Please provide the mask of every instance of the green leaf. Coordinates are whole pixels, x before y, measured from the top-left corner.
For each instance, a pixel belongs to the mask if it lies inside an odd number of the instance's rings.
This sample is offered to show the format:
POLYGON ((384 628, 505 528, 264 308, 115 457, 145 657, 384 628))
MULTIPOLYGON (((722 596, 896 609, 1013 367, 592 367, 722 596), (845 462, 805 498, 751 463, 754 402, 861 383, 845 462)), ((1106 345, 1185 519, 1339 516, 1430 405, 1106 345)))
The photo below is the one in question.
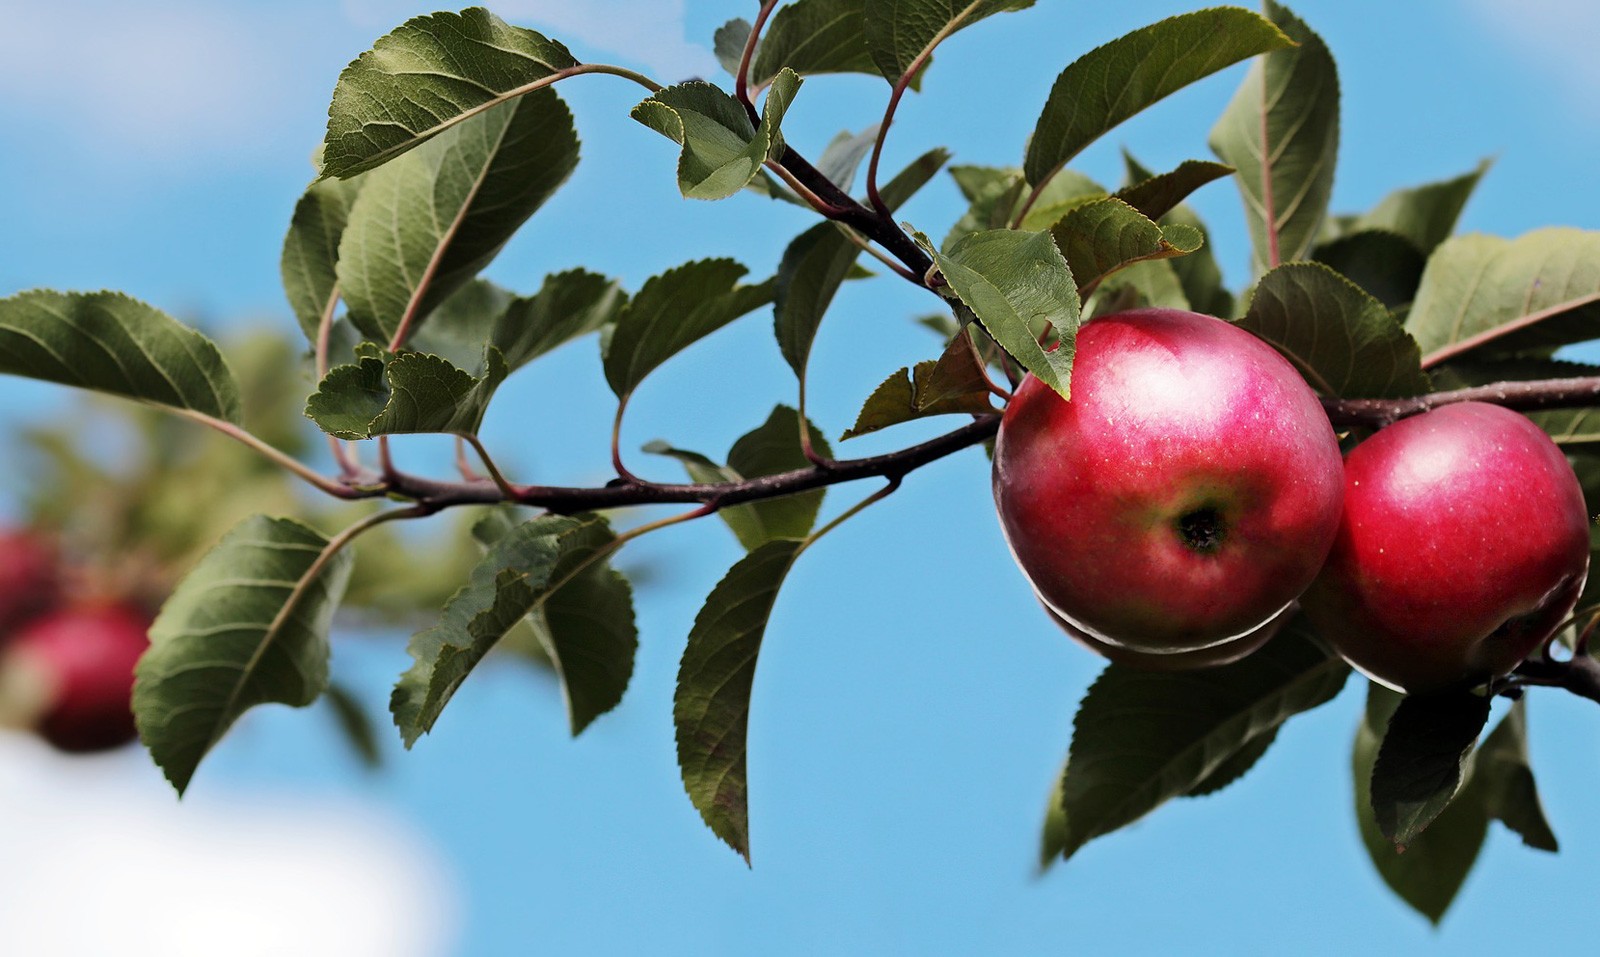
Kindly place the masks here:
POLYGON ((921 362, 911 369, 903 368, 890 376, 869 396, 854 424, 841 438, 848 439, 914 419, 941 414, 989 414, 994 412, 984 372, 970 340, 964 332, 957 332, 940 359, 921 362))
POLYGON ((674 703, 678 760, 687 794, 711 830, 749 862, 747 735, 751 693, 760 646, 779 588, 803 545, 798 541, 778 538, 745 555, 713 589, 691 629, 680 666, 674 703))
POLYGON ((1204 243, 1199 229, 1178 223, 1163 229, 1122 199, 1109 197, 1078 205, 1051 228, 1051 236, 1064 255, 1080 295, 1085 295, 1113 273, 1142 261, 1176 257, 1195 252, 1204 243))
POLYGON ((619 398, 626 398, 651 371, 687 346, 745 314, 772 301, 775 283, 771 280, 757 285, 736 285, 747 269, 731 259, 708 259, 687 263, 648 279, 618 317, 604 355, 604 370, 608 383, 619 398))
POLYGON ((713 36, 713 51, 719 63, 728 74, 737 77, 742 60, 743 52, 753 28, 750 22, 742 18, 736 18, 726 22, 716 30, 713 36))
POLYGON ((1399 703, 1389 721, 1372 771, 1371 797, 1375 820, 1383 837, 1402 851, 1437 818, 1461 788, 1468 759, 1489 715, 1489 698, 1469 691, 1450 691, 1424 695, 1408 695, 1399 703))
POLYGON ((242 424, 239 387, 229 366, 212 341, 152 306, 116 292, 64 293, 48 290, 30 290, 0 300, 0 373, 47 381, 194 412, 235 424, 242 424))
POLYGON ((1180 308, 1190 308, 1206 314, 1226 318, 1234 315, 1234 298, 1225 285, 1209 239, 1209 233, 1198 216, 1186 206, 1178 206, 1159 220, 1164 225, 1187 225, 1199 231, 1203 241, 1202 247, 1193 254, 1164 261, 1153 262, 1134 267, 1130 272, 1144 270, 1153 271, 1162 266, 1175 274, 1187 306, 1180 308))
POLYGON ((1428 380, 1420 367, 1418 346, 1379 301, 1326 266, 1316 263, 1290 263, 1269 272, 1258 285, 1248 312, 1237 324, 1268 342, 1290 359, 1315 388, 1326 395, 1350 398, 1382 398, 1415 395, 1429 390, 1428 380))
POLYGON ((561 538, 561 555, 549 579, 555 586, 524 618, 560 679, 572 734, 579 735, 593 720, 619 704, 630 682, 637 645, 632 587, 627 578, 603 559, 615 546, 616 536, 602 519, 587 522, 561 538))
POLYGON ((528 29, 510 26, 480 7, 458 13, 439 13, 414 18, 380 39, 341 73, 333 95, 322 159, 322 176, 342 178, 383 164, 427 140, 526 91, 528 87, 578 63, 564 46, 528 29))
POLYGON ((324 316, 330 314, 338 298, 336 268, 340 240, 347 225, 351 207, 364 182, 359 176, 346 180, 320 180, 309 187, 296 205, 280 258, 280 271, 286 295, 308 341, 316 343, 324 316))
POLYGON ((333 368, 308 400, 305 413, 325 432, 339 438, 358 440, 386 434, 443 433, 476 435, 491 396, 508 374, 506 365, 498 350, 491 348, 485 352, 484 369, 475 377, 440 357, 416 352, 376 355, 371 352, 360 356, 356 363, 333 368))
POLYGON ((348 223, 339 245, 336 273, 351 321, 367 338, 387 345, 401 327, 410 328, 485 267, 517 230, 568 178, 578 161, 578 144, 570 112, 553 91, 544 90, 472 116, 401 158, 368 175, 351 208, 348 223))
POLYGON ((474 280, 439 306, 418 335, 411 339, 414 350, 439 355, 458 367, 483 372, 485 344, 499 350, 511 372, 577 338, 595 332, 614 322, 628 298, 616 280, 579 268, 546 276, 540 290, 532 296, 515 296, 483 280, 474 280))
POLYGON ((1474 865, 1487 832, 1489 817, 1481 800, 1482 790, 1474 781, 1401 855, 1381 833, 1374 818, 1370 797, 1370 782, 1383 731, 1401 696, 1374 683, 1369 686, 1366 711, 1357 733, 1352 759, 1356 813, 1363 843, 1382 879, 1405 902, 1436 924, 1441 920, 1474 865))
POLYGON ((1230 665, 1190 672, 1151 672, 1115 665, 1108 665, 1084 697, 1074 722, 1074 735, 1060 793, 1064 816, 1058 842, 1068 858, 1090 840, 1133 822, 1171 798, 1195 791, 1258 737, 1271 734, 1292 716, 1325 703, 1339 693, 1350 668, 1311 637, 1302 620, 1296 619, 1277 637, 1251 656, 1230 665))
POLYGON ((254 516, 234 527, 179 583, 150 629, 151 646, 137 665, 132 704, 141 739, 178 793, 184 793, 198 764, 241 714, 257 705, 275 702, 303 708, 315 701, 328 684, 329 626, 353 565, 352 553, 342 550, 323 563, 319 559, 330 542, 317 532, 292 520, 254 516))
MULTIPOLYGON (((982 230, 1004 228, 1020 213, 1028 192, 1020 169, 996 167, 956 166, 950 172, 969 203, 969 208, 945 236, 941 248, 948 250, 959 238, 982 230)), ((1049 181, 1022 218, 1020 228, 1031 231, 1047 229, 1068 212, 1084 203, 1107 195, 1106 190, 1086 176, 1069 170, 1064 170, 1049 181)))
MULTIPOLYGON (((836 134, 814 164, 818 172, 845 192, 849 192, 853 185, 856 174, 862 161, 870 152, 876 140, 880 128, 879 124, 873 124, 855 135, 846 130, 836 134)), ((947 157, 949 152, 937 148, 912 163, 914 170, 934 156, 947 157)), ((937 171, 938 163, 928 176, 937 171)))
MULTIPOLYGON (((644 446, 646 451, 675 458, 683 464, 692 482, 711 484, 737 482, 807 467, 811 464, 800 445, 799 412, 781 404, 775 408, 765 423, 738 439, 729 451, 727 466, 721 466, 701 454, 678 449, 658 441, 644 446)), ((823 500, 824 489, 722 508, 717 513, 747 550, 753 550, 774 539, 803 539, 812 529, 823 500)), ((832 454, 816 425, 807 423, 814 451, 826 458, 832 454)))
POLYGON ((1158 259, 1139 262, 1116 273, 1103 283, 1086 304, 1089 318, 1093 319, 1138 308, 1155 307, 1189 310, 1191 306, 1174 266, 1190 257, 1182 257, 1175 259, 1158 259))
POLYGON ((1292 41, 1270 21, 1243 9, 1222 7, 1168 18, 1107 43, 1072 62, 1056 79, 1037 122, 1027 150, 1024 168, 1029 184, 1046 183, 1065 164, 1109 130, 1181 88, 1251 56, 1289 47, 1292 41))
POLYGON ((1485 802, 1490 814, 1520 836, 1527 846, 1553 853, 1558 851, 1558 842, 1545 816, 1529 761, 1527 745, 1525 701, 1517 700, 1512 706, 1495 730, 1486 738, 1476 753, 1472 774, 1474 784, 1481 783, 1485 792, 1485 802))
POLYGON ((755 126, 742 105, 731 95, 704 81, 694 80, 663 89, 635 106, 631 114, 633 118, 682 146, 678 168, 679 191, 687 198, 714 200, 734 195, 753 180, 767 159, 780 153, 784 145, 779 131, 781 122, 802 81, 794 72, 785 70, 773 80, 763 104, 761 125, 755 126))
POLYGON ((376 730, 370 716, 354 693, 337 682, 330 682, 321 698, 328 703, 343 737, 363 765, 372 770, 382 764, 382 753, 377 739, 376 730))
POLYGON ((1314 259, 1333 268, 1391 309, 1407 306, 1413 301, 1425 267, 1426 258, 1413 242, 1395 233, 1374 229, 1369 229, 1346 235, 1330 242, 1318 245, 1313 252, 1314 259))
POLYGON ((950 34, 997 13, 1025 9, 1033 5, 1033 0, 892 0, 864 0, 864 36, 869 53, 879 72, 892 84, 897 83, 916 61, 950 34))
POLYGON ((1206 777, 1181 796, 1185 797, 1202 797, 1217 793, 1244 776, 1264 756, 1276 739, 1278 728, 1253 738, 1217 767, 1206 777))
POLYGON ((1255 272, 1264 273, 1282 263, 1304 259, 1318 235, 1332 188, 1339 134, 1339 84, 1335 62, 1322 40, 1285 7, 1267 0, 1268 16, 1299 46, 1275 50, 1254 65, 1211 133, 1210 144, 1218 156, 1238 169, 1237 181, 1244 203, 1254 251, 1255 272))
POLYGON ((1145 178, 1118 191, 1115 196, 1149 219, 1159 220, 1180 205, 1184 199, 1201 187, 1236 172, 1232 167, 1207 161, 1187 160, 1171 172, 1145 178))
POLYGON ((1594 338, 1600 315, 1600 232, 1557 227, 1538 230, 1513 240, 1476 234, 1453 238, 1440 245, 1430 259, 1406 325, 1419 342, 1428 365, 1466 355, 1503 355, 1547 349, 1594 338))
POLYGON ((1351 231, 1380 230, 1400 235, 1410 241, 1425 255, 1430 253, 1452 233, 1461 212, 1482 177, 1493 163, 1485 159, 1473 171, 1453 179, 1395 191, 1386 196, 1373 210, 1357 218, 1351 231))
MULTIPOLYGON (((775 331, 782 353, 797 376, 803 380, 810 353, 818 328, 836 293, 860 255, 861 249, 829 221, 811 227, 791 242, 785 251, 776 275, 775 298, 775 331)), ((892 209, 897 208, 930 180, 950 155, 944 149, 935 149, 921 156, 882 187, 879 194, 892 209)))
MULTIPOLYGON (((412 636, 407 648, 415 664, 402 676, 391 697, 391 711, 407 748, 432 729, 446 704, 475 667, 510 629, 538 610, 567 582, 556 574, 560 568, 570 576, 575 568, 604 550, 605 525, 600 518, 544 515, 518 526, 498 539, 472 573, 469 581, 446 604, 439 624, 412 636)), ((596 661, 592 670, 603 675, 631 671, 631 665, 596 661)), ((575 730, 581 727, 579 710, 569 688, 569 703, 575 730)), ((593 698, 587 700, 581 712, 592 717, 593 698)), ((614 636, 606 626, 599 628, 608 645, 614 636)), ((565 661, 562 673, 570 678, 573 661, 565 661)), ((626 655, 631 663, 631 643, 626 655)))
POLYGON ((1006 352, 1061 395, 1069 398, 1072 343, 1080 318, 1081 305, 1071 271, 1048 233, 1007 230, 989 230, 965 236, 936 257, 938 267, 955 293, 970 308, 984 328, 1006 352), (1037 341, 1034 323, 1041 320, 1051 321, 1059 337, 1059 347, 1049 352, 1037 341))
POLYGON ((818 74, 851 72, 873 74, 878 73, 864 36, 864 13, 867 0, 797 0, 779 7, 769 22, 752 68, 751 83, 763 87, 785 67, 802 76, 818 74))

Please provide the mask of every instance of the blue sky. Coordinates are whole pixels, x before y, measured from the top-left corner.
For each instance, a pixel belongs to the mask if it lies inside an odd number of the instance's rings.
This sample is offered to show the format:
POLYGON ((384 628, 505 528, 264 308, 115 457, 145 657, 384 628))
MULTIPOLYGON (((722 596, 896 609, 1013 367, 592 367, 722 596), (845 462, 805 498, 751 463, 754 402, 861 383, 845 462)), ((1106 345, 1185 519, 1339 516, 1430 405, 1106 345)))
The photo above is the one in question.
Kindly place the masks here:
MULTIPOLYGON (((552 682, 510 667, 476 673, 430 737, 371 777, 353 767, 322 714, 266 708, 243 721, 202 769, 180 812, 138 753, 67 767, 15 742, 5 746, 35 783, 0 789, 0 807, 49 808, 48 787, 92 796, 75 805, 112 847, 147 855, 150 876, 205 868, 174 848, 222 844, 236 849, 211 886, 225 900, 260 899, 290 926, 335 927, 327 902, 346 904, 350 923, 404 928, 421 954, 628 953, 1496 953, 1583 948, 1589 935, 1565 914, 1561 888, 1592 887, 1600 876, 1600 824, 1589 804, 1600 774, 1594 706, 1550 692, 1530 700, 1534 763, 1563 853, 1542 856, 1497 827, 1455 907, 1437 932, 1388 894, 1365 859, 1351 814, 1348 758, 1360 689, 1291 724, 1259 768, 1217 797, 1171 804, 1039 879, 1031 871, 1039 816, 1069 736, 1072 711, 1099 662, 1066 642, 1038 611, 997 532, 983 456, 972 451, 917 472, 901 491, 810 550, 785 587, 762 653, 751 727, 752 871, 708 833, 683 795, 672 756, 671 695, 678 654, 701 599, 739 553, 725 529, 702 522, 639 543, 668 573, 639 595, 641 648, 633 686, 620 708, 571 741, 552 682), (352 875, 295 897, 271 846, 292 847, 300 820, 307 872, 352 875), (171 842, 133 841, 158 821, 171 842)), ((405 16, 432 8, 405 0, 251 3, 0 0, 0 296, 28 287, 118 288, 215 327, 253 320, 293 328, 277 282, 278 248, 341 66, 405 16)), ((1582 0, 1424 0, 1407 4, 1305 0, 1294 7, 1328 42, 1341 66, 1344 116, 1335 209, 1366 208, 1390 189, 1454 175, 1495 157, 1462 227, 1510 236, 1549 223, 1600 229, 1600 106, 1592 47, 1600 12, 1582 0)), ((689 257, 731 254, 764 276, 807 215, 751 196, 711 205, 677 198, 669 143, 625 118, 639 91, 614 77, 588 77, 563 85, 585 143, 576 176, 489 270, 499 282, 529 291, 546 272, 581 264, 638 282, 689 257)), ((890 167, 943 143, 964 163, 1015 164, 1054 74, 1088 48, 1191 5, 1040 2, 1033 10, 984 21, 942 49, 922 95, 905 102, 888 147, 890 167)), ((794 389, 764 322, 753 316, 674 360, 644 385, 629 412, 624 448, 658 437, 717 455, 794 389)), ((529 368, 503 390, 484 437, 520 480, 603 481, 611 401, 590 342, 529 368)), ((669 81, 715 71, 706 49, 712 29, 753 2, 516 0, 495 10, 568 41, 582 59, 622 61, 669 81)), ((907 286, 884 280, 845 289, 813 353, 812 416, 836 435, 882 376, 936 347, 908 318, 929 305, 907 286)), ((1155 169, 1209 156, 1205 137, 1241 75, 1238 68, 1173 97, 1083 156, 1080 169, 1114 182, 1124 145, 1155 169)), ((868 77, 810 79, 785 125, 804 152, 878 119, 887 86, 868 77)), ((342 636, 335 664, 376 708, 405 662, 400 636, 342 636)), ((1236 193, 1224 182, 1196 197, 1233 286, 1245 279, 1247 253, 1236 193)), ((0 882, 0 916, 50 949, 50 897, 0 882)), ((8 426, 69 401, 61 389, 5 382, 0 407, 8 426)), ((960 211, 949 182, 933 184, 902 215, 937 236, 960 211)), ((937 421, 855 441, 858 455, 909 443, 939 430, 937 421)), ((205 884, 147 880, 203 910, 205 884)), ((391 938, 315 953, 405 953, 391 938)), ((419 441, 401 451, 420 470, 438 445, 419 441)), ((635 466, 671 478, 671 467, 632 454, 635 466)), ((846 487, 829 496, 834 510, 863 492, 846 487)), ((0 849, 25 846, 0 827, 0 849)), ((68 814, 50 826, 80 832, 68 814)))

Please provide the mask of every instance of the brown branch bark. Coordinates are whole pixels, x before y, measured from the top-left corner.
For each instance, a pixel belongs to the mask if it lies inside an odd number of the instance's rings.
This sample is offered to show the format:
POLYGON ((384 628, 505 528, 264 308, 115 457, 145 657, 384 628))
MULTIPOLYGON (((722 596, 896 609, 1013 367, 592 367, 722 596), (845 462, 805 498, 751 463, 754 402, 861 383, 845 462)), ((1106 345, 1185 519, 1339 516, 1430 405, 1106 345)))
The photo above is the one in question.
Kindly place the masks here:
POLYGON ((1398 399, 1347 399, 1323 398, 1322 405, 1335 426, 1368 426, 1381 428, 1400 419, 1449 404, 1471 401, 1488 402, 1518 411, 1532 411, 1600 405, 1600 377, 1503 382, 1398 399))

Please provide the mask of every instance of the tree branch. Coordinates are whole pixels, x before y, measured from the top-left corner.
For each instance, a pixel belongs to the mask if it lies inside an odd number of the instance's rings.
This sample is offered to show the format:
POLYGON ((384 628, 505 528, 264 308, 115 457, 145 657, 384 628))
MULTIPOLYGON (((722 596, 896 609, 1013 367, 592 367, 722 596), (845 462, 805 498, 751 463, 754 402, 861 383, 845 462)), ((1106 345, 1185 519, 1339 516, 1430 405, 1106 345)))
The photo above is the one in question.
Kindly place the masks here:
POLYGON ((1380 428, 1406 417, 1449 404, 1471 401, 1487 402, 1522 412, 1600 405, 1600 377, 1502 382, 1399 399, 1350 399, 1322 398, 1322 405, 1335 426, 1368 426, 1380 428))
POLYGON ((1533 658, 1520 664, 1512 675, 1518 685, 1534 685, 1558 687, 1580 696, 1600 703, 1600 661, 1586 655, 1581 655, 1566 661, 1533 658))

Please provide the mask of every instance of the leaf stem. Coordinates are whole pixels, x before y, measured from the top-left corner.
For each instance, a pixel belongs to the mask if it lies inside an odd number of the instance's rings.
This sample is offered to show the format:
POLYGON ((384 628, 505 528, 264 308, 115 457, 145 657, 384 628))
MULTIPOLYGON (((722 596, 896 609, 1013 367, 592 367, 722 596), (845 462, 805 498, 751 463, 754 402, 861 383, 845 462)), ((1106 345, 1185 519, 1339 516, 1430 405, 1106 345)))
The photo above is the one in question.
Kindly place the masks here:
POLYGON ((749 89, 749 72, 755 51, 762 31, 769 16, 781 0, 764 0, 747 39, 743 49, 735 81, 735 96, 745 108, 754 123, 760 125, 760 115, 753 103, 749 89))
POLYGON ((493 482, 496 486, 508 500, 515 500, 519 493, 505 478, 478 436, 470 434, 457 436, 458 441, 463 441, 471 446, 476 452, 493 482))
POLYGON ((935 48, 958 28, 968 15, 980 5, 983 0, 975 0, 949 21, 932 37, 894 84, 874 144, 867 171, 866 188, 869 201, 881 218, 890 223, 894 223, 893 214, 879 193, 877 180, 883 148, 900 101, 907 87, 926 63, 935 48))
POLYGON ((354 499, 369 497, 366 492, 320 474, 291 456, 272 446, 252 433, 234 424, 191 409, 169 408, 176 414, 207 426, 249 447, 281 467, 326 493, 342 499, 354 499))

